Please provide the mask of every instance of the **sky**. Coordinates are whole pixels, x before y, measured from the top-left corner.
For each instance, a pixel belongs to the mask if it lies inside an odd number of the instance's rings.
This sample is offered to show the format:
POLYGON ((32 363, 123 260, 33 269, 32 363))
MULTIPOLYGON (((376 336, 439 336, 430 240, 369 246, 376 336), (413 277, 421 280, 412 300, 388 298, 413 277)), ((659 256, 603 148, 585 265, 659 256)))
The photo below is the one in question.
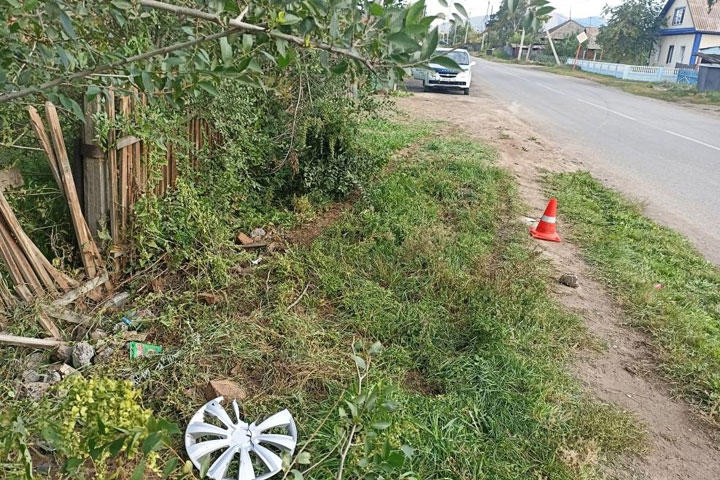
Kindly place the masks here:
MULTIPOLYGON (((591 16, 600 16, 603 8, 607 4, 614 6, 623 2, 621 0, 550 0, 550 4, 555 7, 558 13, 568 17, 571 9, 573 18, 579 18, 591 16)), ((470 16, 481 16, 486 14, 488 6, 488 0, 460 0, 458 1, 467 9, 470 16)), ((426 0, 428 7, 428 13, 433 14, 442 11, 437 0, 426 0)), ((496 11, 501 2, 499 0, 490 0, 490 4, 496 11)), ((458 0, 449 0, 450 2, 458 0)))

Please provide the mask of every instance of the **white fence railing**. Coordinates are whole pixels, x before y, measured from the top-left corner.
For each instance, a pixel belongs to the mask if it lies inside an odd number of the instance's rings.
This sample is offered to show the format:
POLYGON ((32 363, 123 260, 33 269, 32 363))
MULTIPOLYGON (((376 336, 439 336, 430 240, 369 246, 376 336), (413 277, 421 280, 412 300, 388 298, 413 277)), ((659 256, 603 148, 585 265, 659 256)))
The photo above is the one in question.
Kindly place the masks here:
MULTIPOLYGON (((582 60, 578 60, 576 64, 578 68, 591 73, 612 76, 621 79, 648 82, 660 82, 677 83, 679 76, 684 84, 688 78, 694 76, 689 73, 695 70, 686 70, 674 68, 656 67, 632 65, 582 60)), ((569 57, 565 64, 572 65, 575 63, 575 59, 569 57)))

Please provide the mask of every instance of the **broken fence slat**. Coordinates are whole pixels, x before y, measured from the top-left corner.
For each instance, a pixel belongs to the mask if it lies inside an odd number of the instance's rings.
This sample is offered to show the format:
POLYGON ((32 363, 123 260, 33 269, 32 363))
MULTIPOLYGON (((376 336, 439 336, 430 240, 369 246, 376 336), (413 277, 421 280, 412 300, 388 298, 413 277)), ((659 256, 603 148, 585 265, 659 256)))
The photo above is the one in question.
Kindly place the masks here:
POLYGON ((53 339, 42 339, 10 335, 0 334, 0 343, 17 346, 37 348, 49 348, 51 349, 56 348, 64 344, 61 340, 53 339))
POLYGON ((53 306, 64 306, 73 302, 82 295, 90 292, 101 285, 107 282, 109 277, 106 271, 103 274, 86 282, 75 289, 68 292, 54 301, 53 306))
POLYGON ((81 325, 91 325, 93 322, 93 317, 79 313, 73 312, 63 307, 52 305, 44 305, 43 309, 46 314, 56 319, 65 321, 69 323, 81 325))
POLYGON ((38 315, 38 320, 40 324, 54 339, 61 340, 61 335, 59 330, 55 324, 53 323, 51 319, 46 316, 44 312, 43 312, 38 315))
POLYGON ((135 144, 142 140, 136 136, 128 135, 120 138, 116 141, 115 149, 120 150, 135 144))

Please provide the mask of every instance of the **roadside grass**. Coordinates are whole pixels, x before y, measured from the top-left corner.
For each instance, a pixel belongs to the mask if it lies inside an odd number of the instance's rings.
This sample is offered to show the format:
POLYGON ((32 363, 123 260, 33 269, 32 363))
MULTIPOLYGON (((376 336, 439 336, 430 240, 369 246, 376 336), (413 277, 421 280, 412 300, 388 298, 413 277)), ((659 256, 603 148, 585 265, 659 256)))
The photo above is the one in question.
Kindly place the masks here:
POLYGON ((717 421, 720 410, 720 270, 711 264, 680 234, 658 225, 643 215, 641 208, 601 184, 586 172, 547 176, 551 194, 557 197, 562 209, 562 216, 571 226, 570 235, 583 248, 589 262, 637 324, 649 332, 658 348, 664 369, 682 391, 701 404, 717 421))
POLYGON ((577 70, 573 71, 571 67, 554 65, 542 67, 543 71, 590 80, 605 85, 618 88, 628 93, 672 102, 714 105, 720 105, 720 92, 699 92, 696 86, 671 83, 641 82, 618 79, 613 77, 577 70))
MULTIPOLYGON (((567 370, 576 345, 586 341, 580 318, 563 311, 552 301, 548 286, 549 266, 535 254, 520 215, 521 210, 511 175, 494 165, 495 151, 462 137, 431 136, 433 125, 375 120, 361 133, 368 144, 386 154, 402 151, 348 212, 306 248, 292 248, 282 254, 262 254, 263 260, 257 267, 250 266, 251 255, 246 253, 229 287, 217 292, 221 300, 209 306, 199 301, 185 278, 168 279, 152 294, 137 295, 136 308, 150 308, 156 315, 142 325, 149 343, 163 344, 163 355, 131 361, 123 349, 85 373, 132 379, 142 391, 145 406, 182 426, 205 401, 204 390, 209 379, 231 379, 248 391, 240 410, 249 421, 288 407, 298 422, 300 445, 311 457, 293 465, 309 479, 337 478, 342 448, 348 439, 347 400, 352 404, 381 391, 387 412, 358 419, 359 432, 351 442, 343 479, 367 478, 376 460, 406 444, 407 461, 390 454, 382 466, 383 478, 460 479, 599 479, 605 457, 643 448, 643 433, 629 416, 589 398, 567 370), (351 357, 379 341, 385 348, 372 359, 362 395, 357 395, 359 370, 367 364, 351 357)), ((6 390, 22 359, 16 349, 0 369, 6 390)), ((19 403, 20 410, 32 415, 32 404, 19 403)), ((150 278, 135 283, 139 290, 150 278)))

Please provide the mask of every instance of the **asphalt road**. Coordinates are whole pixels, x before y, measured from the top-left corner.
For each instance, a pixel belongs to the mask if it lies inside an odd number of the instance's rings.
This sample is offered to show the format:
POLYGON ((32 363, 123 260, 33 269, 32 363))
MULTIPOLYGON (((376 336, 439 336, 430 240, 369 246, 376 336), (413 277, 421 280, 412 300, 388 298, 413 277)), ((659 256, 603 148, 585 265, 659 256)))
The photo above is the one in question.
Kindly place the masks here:
POLYGON ((471 95, 489 95, 506 104, 536 128, 582 161, 585 168, 611 185, 647 205, 647 213, 660 222, 680 230, 692 240, 708 259, 720 266, 720 114, 633 95, 586 80, 543 72, 534 68, 503 64, 475 59, 471 95))

